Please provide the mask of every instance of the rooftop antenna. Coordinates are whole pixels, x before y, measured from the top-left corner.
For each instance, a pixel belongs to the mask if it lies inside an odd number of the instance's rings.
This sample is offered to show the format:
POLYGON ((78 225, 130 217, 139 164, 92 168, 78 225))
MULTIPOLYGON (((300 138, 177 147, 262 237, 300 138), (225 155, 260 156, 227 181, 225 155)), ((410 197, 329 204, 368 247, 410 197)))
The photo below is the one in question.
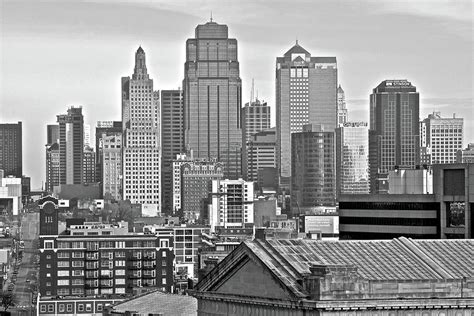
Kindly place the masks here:
POLYGON ((258 89, 256 89, 256 101, 258 101, 258 89))
POLYGON ((210 13, 210 22, 213 22, 213 18, 212 11, 210 13))
POLYGON ((296 45, 300 45, 298 43, 298 37, 296 35, 296 45))
POLYGON ((251 90, 250 101, 250 105, 251 105, 254 99, 254 78, 252 78, 252 85, 251 90))

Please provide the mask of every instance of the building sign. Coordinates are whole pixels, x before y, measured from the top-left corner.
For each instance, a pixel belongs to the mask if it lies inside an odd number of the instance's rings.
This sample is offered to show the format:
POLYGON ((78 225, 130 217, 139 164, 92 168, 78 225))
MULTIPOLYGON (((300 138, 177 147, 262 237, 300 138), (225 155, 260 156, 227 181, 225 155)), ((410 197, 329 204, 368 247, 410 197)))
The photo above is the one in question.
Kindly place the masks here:
POLYGON ((324 234, 339 234, 339 216, 309 215, 305 215, 303 220, 304 222, 304 233, 313 232, 320 232, 324 234))

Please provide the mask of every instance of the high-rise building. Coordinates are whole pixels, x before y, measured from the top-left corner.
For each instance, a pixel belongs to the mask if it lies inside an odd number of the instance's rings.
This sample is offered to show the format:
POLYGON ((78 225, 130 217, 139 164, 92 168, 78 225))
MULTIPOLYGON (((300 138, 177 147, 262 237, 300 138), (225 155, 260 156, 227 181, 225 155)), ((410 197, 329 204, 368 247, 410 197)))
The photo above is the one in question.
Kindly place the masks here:
POLYGON ((59 125, 55 124, 53 125, 47 125, 47 140, 46 144, 50 144, 59 143, 59 125))
POLYGON ((416 87, 406 80, 385 80, 378 85, 370 96, 369 154, 370 182, 370 189, 371 193, 388 193, 388 172, 397 166, 401 168, 414 168, 418 165, 420 160, 419 125, 419 94, 416 90, 416 87))
POLYGON ((463 118, 456 118, 454 114, 452 118, 442 118, 440 112, 434 112, 420 122, 420 135, 421 161, 429 165, 434 164, 455 163, 458 150, 461 150, 463 145, 463 118))
POLYGON ((183 152, 184 146, 183 92, 180 90, 161 90, 161 127, 162 149, 162 209, 169 213, 173 209, 172 204, 173 189, 172 185, 173 171, 173 161, 176 157, 178 155, 183 152))
POLYGON ((59 143, 54 143, 52 144, 46 144, 46 183, 45 190, 49 192, 53 192, 55 186, 59 186, 60 182, 60 158, 59 143))
POLYGON ((276 58, 276 121, 277 155, 277 165, 280 175, 280 187, 288 189, 290 185, 291 171, 291 134, 302 131, 304 125, 309 124, 321 125, 325 131, 334 131, 337 124, 337 65, 335 57, 311 57, 311 54, 297 43, 282 56, 276 58))
POLYGON ((474 163, 474 143, 470 143, 469 145, 468 143, 468 147, 462 150, 459 150, 458 149, 456 162, 459 163, 474 163))
POLYGON ((185 71, 183 84, 184 100, 185 134, 185 145, 186 151, 193 150, 195 159, 216 159, 224 164, 226 177, 235 178, 241 175, 241 149, 242 145, 241 114, 242 97, 241 92, 241 80, 239 74, 239 64, 237 56, 237 40, 228 37, 228 26, 211 21, 197 26, 195 32, 195 38, 188 39, 186 43, 186 54, 185 71))
POLYGON ((88 124, 84 124, 84 145, 87 146, 91 147, 91 126, 88 124))
POLYGON ((8 124, 0 124, 0 169, 4 171, 4 176, 13 176, 17 178, 21 178, 22 176, 22 121, 17 123, 8 124))
POLYGON ((276 162, 275 151, 276 143, 276 137, 275 128, 272 128, 258 132, 251 136, 251 137, 247 144, 246 158, 247 164, 246 162, 247 167, 243 170, 247 171, 245 174, 247 181, 258 182, 258 172, 264 168, 276 168, 276 162))
POLYGON ((339 85, 337 91, 337 125, 339 126, 345 124, 348 120, 348 112, 346 107, 345 94, 345 93, 340 84, 339 85))
POLYGON ((94 149, 86 145, 85 147, 84 145, 83 158, 83 180, 82 180, 84 184, 90 184, 95 183, 96 179, 95 170, 96 172, 96 167, 95 163, 96 161, 94 149))
POLYGON ((292 133, 292 141, 291 154, 292 158, 291 189, 291 211, 293 215, 302 214, 306 213, 320 206, 335 206, 336 198, 335 138, 334 131, 324 131, 321 126, 309 124, 303 127, 303 132, 292 133))
POLYGON ((234 180, 224 179, 222 180, 212 180, 212 197, 209 207, 209 220, 212 232, 215 232, 215 227, 222 227, 226 228, 237 227, 245 227, 246 224, 254 223, 254 197, 253 182, 248 182, 242 179, 234 180))
POLYGON ((96 183, 103 183, 102 177, 103 173, 103 151, 102 138, 105 133, 105 136, 116 136, 117 133, 122 134, 122 121, 97 121, 95 132, 95 141, 96 163, 96 183))
POLYGON ((173 214, 181 209, 181 197, 182 193, 181 188, 181 167, 184 163, 193 161, 192 157, 188 157, 184 154, 178 154, 172 163, 173 169, 172 185, 173 193, 172 202, 172 206, 173 214))
POLYGON ((122 199, 122 133, 117 131, 114 135, 112 132, 108 132, 102 134, 101 140, 102 160, 101 164, 103 173, 102 178, 102 187, 104 198, 112 198, 118 201, 122 199))
POLYGON ((60 163, 60 184, 82 184, 83 180, 83 154, 84 144, 83 140, 84 134, 83 128, 84 120, 82 113, 82 107, 71 107, 67 109, 67 114, 57 115, 57 121, 59 124, 59 141, 60 163))
POLYGON ((336 163, 337 177, 336 184, 338 196, 341 194, 367 194, 370 192, 369 169, 369 155, 368 124, 365 122, 347 122, 336 129, 336 163))
POLYGON ((190 223, 199 222, 206 222, 208 213, 207 211, 209 202, 209 194, 212 190, 212 180, 218 180, 223 178, 224 174, 224 168, 223 164, 214 160, 200 160, 196 159, 192 161, 183 163, 181 167, 181 210, 184 214, 184 218, 190 223))
POLYGON ((157 216, 161 211, 161 185, 160 180, 161 156, 159 92, 153 90, 153 80, 149 78, 147 70, 144 50, 140 46, 135 55, 135 67, 132 77, 122 77, 122 112, 123 134, 123 199, 129 200, 134 204, 142 204, 142 216, 157 216))

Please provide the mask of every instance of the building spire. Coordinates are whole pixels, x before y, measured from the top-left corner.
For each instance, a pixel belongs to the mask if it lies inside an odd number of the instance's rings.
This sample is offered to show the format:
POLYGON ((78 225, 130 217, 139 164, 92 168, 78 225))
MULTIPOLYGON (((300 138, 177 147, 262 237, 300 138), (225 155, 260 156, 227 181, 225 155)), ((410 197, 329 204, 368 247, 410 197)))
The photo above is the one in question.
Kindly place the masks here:
POLYGON ((213 21, 212 9, 210 12, 210 22, 214 22, 213 21))
POLYGON ((146 65, 146 56, 144 51, 142 47, 140 45, 136 52, 135 57, 135 64, 134 73, 133 75, 134 79, 148 79, 148 75, 146 65))
POLYGON ((299 47, 298 41, 298 37, 296 35, 296 45, 298 45, 299 47))

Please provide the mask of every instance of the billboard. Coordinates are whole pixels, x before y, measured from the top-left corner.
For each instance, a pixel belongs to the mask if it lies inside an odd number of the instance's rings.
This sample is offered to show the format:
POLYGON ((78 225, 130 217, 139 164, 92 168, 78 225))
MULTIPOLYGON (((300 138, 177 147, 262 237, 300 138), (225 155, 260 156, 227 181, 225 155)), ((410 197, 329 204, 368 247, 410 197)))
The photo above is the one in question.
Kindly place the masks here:
POLYGON ((303 220, 304 225, 303 228, 305 233, 312 232, 320 232, 324 234, 339 234, 339 216, 312 215, 304 215, 303 220))

